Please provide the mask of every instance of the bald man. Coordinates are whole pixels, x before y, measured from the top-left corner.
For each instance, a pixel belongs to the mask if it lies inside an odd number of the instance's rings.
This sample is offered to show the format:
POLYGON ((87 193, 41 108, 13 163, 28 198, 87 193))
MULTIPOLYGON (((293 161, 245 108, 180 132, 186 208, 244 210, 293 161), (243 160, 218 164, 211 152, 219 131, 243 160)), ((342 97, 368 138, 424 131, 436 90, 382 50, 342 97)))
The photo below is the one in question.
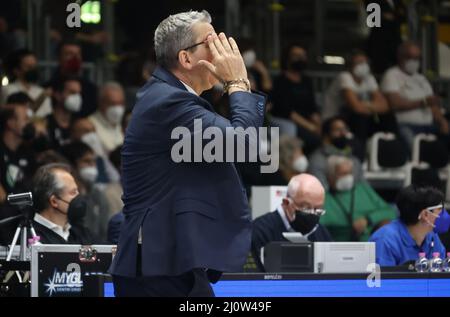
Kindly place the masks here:
POLYGON ((312 242, 321 241, 331 241, 332 239, 326 228, 319 224, 320 217, 323 212, 323 206, 325 198, 325 190, 321 183, 316 177, 309 174, 301 174, 292 177, 288 185, 287 195, 277 209, 255 219, 253 223, 252 242, 252 254, 259 269, 264 272, 264 267, 260 258, 261 252, 261 248, 274 241, 287 241, 283 236, 283 232, 297 232, 304 236, 307 240, 312 242))

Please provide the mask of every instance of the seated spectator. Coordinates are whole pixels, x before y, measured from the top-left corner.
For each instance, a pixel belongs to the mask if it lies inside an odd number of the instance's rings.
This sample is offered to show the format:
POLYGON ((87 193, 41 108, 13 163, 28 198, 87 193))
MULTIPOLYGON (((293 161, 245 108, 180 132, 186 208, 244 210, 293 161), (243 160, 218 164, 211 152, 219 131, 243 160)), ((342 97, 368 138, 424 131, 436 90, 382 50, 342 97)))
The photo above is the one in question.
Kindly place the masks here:
POLYGON ((438 235, 437 228, 447 230, 449 226, 447 213, 443 208, 444 195, 436 188, 411 185, 400 191, 397 197, 397 205, 400 215, 398 219, 383 227, 378 230, 368 240, 376 243, 376 262, 381 266, 396 266, 404 264, 408 262, 417 260, 419 252, 424 252, 427 258, 432 258, 433 252, 439 252, 441 257, 445 256, 445 249, 438 235))
POLYGON ((355 148, 350 137, 351 133, 350 133, 346 123, 341 117, 338 116, 327 119, 323 124, 322 129, 322 146, 319 148, 309 156, 309 163, 308 172, 319 179, 327 191, 329 190, 329 186, 326 174, 327 174, 327 159, 332 155, 342 155, 351 158, 353 162, 353 172, 355 181, 358 182, 363 180, 363 174, 361 162, 354 154, 355 148))
POLYGON ((327 227, 334 240, 339 241, 367 241, 371 232, 392 220, 396 218, 396 214, 395 209, 384 201, 372 188, 369 184, 363 181, 355 182, 353 174, 353 161, 347 157, 341 156, 330 156, 328 160, 328 177, 330 188, 326 194, 324 208, 327 212, 321 219, 321 224, 327 227))
POLYGON ((54 88, 53 97, 54 102, 53 105, 53 111, 47 118, 47 125, 48 135, 52 148, 57 150, 62 146, 70 141, 70 127, 74 118, 74 114, 80 111, 82 102, 81 91, 81 84, 78 78, 74 77, 68 77, 63 80, 54 88))
POLYGON ((20 92, 26 93, 32 101, 30 104, 33 111, 37 117, 43 118, 50 114, 52 110, 50 96, 50 91, 44 89, 37 84, 39 80, 39 73, 37 67, 37 60, 35 54, 31 51, 27 49, 21 49, 12 53, 7 60, 6 65, 10 78, 10 83, 6 86, 2 87, 2 104, 5 104, 8 97, 15 93, 20 92))
POLYGON ((411 150, 414 136, 419 133, 434 133, 440 135, 448 145, 449 133, 449 125, 442 112, 438 97, 434 93, 429 81, 419 72, 421 55, 421 51, 418 45, 411 42, 406 42, 401 44, 398 50, 398 65, 387 70, 383 77, 381 84, 381 90, 385 94, 391 108, 395 112, 399 128, 400 135, 404 140, 409 149, 411 150))
POLYGON ((6 100, 6 105, 13 105, 20 104, 24 105, 28 108, 27 111, 28 116, 30 119, 34 119, 34 113, 32 109, 32 105, 33 101, 32 100, 28 95, 27 93, 21 92, 18 92, 10 94, 6 100))
POLYGON ((124 92, 120 84, 112 82, 110 82, 103 85, 100 91, 99 100, 99 107, 97 111, 88 118, 94 125, 97 133, 103 146, 107 153, 111 152, 113 150, 118 146, 123 144, 124 137, 121 124, 125 110, 125 104, 124 106, 125 99, 124 92))
POLYGON ((35 131, 28 115, 28 109, 27 104, 16 103, 18 104, 10 104, 3 106, 0 112, 0 193, 4 191, 5 195, 0 195, 0 203, 6 199, 6 194, 11 193, 16 193, 21 192, 27 188, 26 184, 27 180, 31 175, 33 160, 33 154, 29 146, 29 142, 34 138, 35 131))
POLYGON ((60 44, 58 52, 59 56, 58 61, 58 66, 49 82, 46 86, 52 87, 52 89, 56 89, 64 79, 68 77, 71 78, 76 77, 80 78, 81 90, 81 103, 79 111, 74 115, 77 117, 85 117, 91 114, 96 110, 97 100, 97 88, 95 84, 82 75, 82 66, 83 62, 82 55, 82 51, 80 45, 74 41, 65 41, 60 44))
POLYGON ((68 165, 55 163, 42 166, 37 171, 33 179, 33 192, 34 206, 38 212, 34 215, 33 226, 37 235, 40 236, 40 243, 47 244, 91 244, 100 242, 94 238, 90 231, 81 225, 87 207, 83 197, 79 195, 78 187, 71 173, 68 165))
POLYGON ((274 185, 287 185, 292 178, 300 173, 306 172, 308 165, 308 160, 303 151, 303 142, 295 137, 284 135, 279 138, 279 169, 274 173, 260 174, 261 180, 260 185, 265 185, 269 186, 274 185))
POLYGON ((380 131, 385 131, 396 132, 396 126, 395 117, 390 113, 386 100, 383 95, 379 90, 377 82, 375 78, 371 73, 369 63, 367 57, 364 52, 355 49, 346 60, 346 66, 347 70, 340 73, 335 79, 327 91, 325 97, 325 103, 322 116, 324 120, 337 115, 343 116, 348 123, 351 130, 359 139, 364 147, 367 139, 374 133, 380 131))
POLYGON ((252 242, 252 253, 259 269, 264 272, 264 268, 261 259, 261 248, 274 241, 287 241, 283 236, 283 232, 297 232, 304 236, 308 241, 332 241, 331 237, 326 228, 319 224, 319 219, 322 214, 325 192, 318 179, 311 175, 305 174, 293 176, 288 185, 287 195, 283 200, 281 205, 274 211, 263 215, 257 218, 253 221, 252 242))
POLYGON ((94 152, 96 156, 96 160, 97 166, 99 173, 98 177, 97 182, 102 183, 118 182, 120 177, 117 169, 113 165, 110 161, 106 152, 96 132, 94 124, 87 118, 79 118, 72 123, 71 130, 71 137, 70 135, 72 141, 79 141, 83 142, 89 146, 94 152))
POLYGON ((94 234, 103 240, 106 240, 107 224, 112 215, 107 199, 103 191, 95 185, 98 174, 95 155, 92 149, 84 143, 79 141, 75 141, 66 145, 61 149, 61 153, 66 157, 76 171, 75 173, 78 177, 80 192, 85 196, 88 208, 88 212, 85 217, 86 223, 86 227, 94 234))
POLYGON ((272 113, 274 117, 271 119, 273 125, 283 127, 284 123, 287 119, 288 124, 295 124, 297 132, 297 136, 305 142, 305 153, 308 153, 320 145, 320 118, 316 104, 312 83, 310 79, 303 74, 307 65, 307 54, 304 48, 297 45, 292 45, 286 51, 283 60, 283 73, 274 81, 272 95, 273 106, 272 113))
MULTIPOLYGON (((34 166, 33 152, 29 145, 34 135, 34 130, 27 113, 28 108, 26 104, 10 104, 3 106, 0 110, 0 219, 18 215, 18 210, 6 203, 7 195, 13 193, 19 193, 30 190, 30 179, 33 174, 34 166)), ((16 227, 18 223, 11 223, 0 228, 0 243, 10 243, 16 227)))
POLYGON ((252 88, 253 90, 262 91, 266 93, 270 93, 272 89, 272 79, 269 72, 267 68, 262 61, 258 59, 255 50, 254 44, 251 40, 247 39, 242 39, 237 41, 239 44, 240 51, 241 51, 245 66, 246 66, 250 82, 253 82, 252 88))

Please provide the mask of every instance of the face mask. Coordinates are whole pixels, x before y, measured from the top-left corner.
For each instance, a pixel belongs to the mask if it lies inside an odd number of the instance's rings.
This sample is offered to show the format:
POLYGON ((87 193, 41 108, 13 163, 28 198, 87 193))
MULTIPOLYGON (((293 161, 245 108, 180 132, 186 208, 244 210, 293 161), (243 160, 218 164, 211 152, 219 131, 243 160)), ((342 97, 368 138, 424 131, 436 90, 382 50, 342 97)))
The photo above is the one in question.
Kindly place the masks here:
POLYGON ((342 137, 335 138, 331 140, 332 144, 337 148, 342 150, 343 149, 348 145, 348 138, 344 136, 340 136, 342 137))
POLYGON ((82 180, 90 184, 93 184, 96 180, 98 175, 98 171, 96 167, 92 166, 93 167, 84 167, 79 170, 79 173, 82 180))
POLYGON ((38 81, 39 77, 39 73, 37 69, 36 68, 34 69, 29 70, 24 73, 24 77, 25 81, 32 83, 36 83, 38 81))
POLYGON ((80 111, 82 103, 82 98, 80 94, 70 94, 66 99, 64 103, 65 108, 69 111, 73 113, 76 113, 80 111))
POLYGON ((307 214, 301 211, 296 211, 295 220, 291 223, 290 224, 292 228, 296 231, 301 233, 305 235, 311 232, 316 226, 319 222, 320 218, 321 217, 317 215, 307 214))
POLYGON ((420 65, 420 64, 419 60, 415 59, 410 59, 405 62, 404 67, 407 73, 408 73, 411 75, 412 75, 418 72, 420 65))
POLYGON ((51 149, 51 143, 47 135, 41 134, 43 135, 40 135, 33 140, 32 147, 34 151, 38 153, 43 152, 47 150, 51 149))
POLYGON ((354 179, 353 175, 350 174, 340 178, 336 181, 336 190, 339 191, 347 191, 352 189, 354 185, 354 179))
POLYGON ((79 195, 72 199, 72 200, 69 205, 68 212, 68 220, 70 224, 83 224, 84 217, 86 216, 87 210, 87 202, 83 195, 79 195))
POLYGON ((111 123, 115 125, 119 124, 121 122, 123 115, 125 111, 124 106, 120 105, 116 105, 108 108, 106 112, 106 116, 108 120, 111 123))
POLYGON ((307 63, 305 61, 301 60, 299 60, 291 62, 290 67, 293 70, 299 72, 301 72, 306 69, 307 63))
POLYGON ((29 123, 23 128, 22 133, 22 139, 25 141, 31 141, 35 136, 35 128, 33 124, 31 123, 29 123))
POLYGON ((249 51, 245 51, 242 55, 244 62, 245 66, 248 68, 250 68, 255 64, 256 60, 256 55, 255 51, 251 50, 247 50, 249 51))
POLYGON ((34 116, 34 111, 32 109, 28 108, 27 110, 27 114, 28 118, 33 118, 34 116))
POLYGON ((353 74, 360 79, 363 79, 370 75, 370 68, 368 64, 366 63, 363 63, 356 65, 353 70, 353 74))
POLYGON ((81 141, 91 147, 97 156, 103 156, 105 153, 102 145, 100 140, 98 136, 95 132, 90 132, 86 134, 85 134, 81 137, 81 141))
POLYGON ((299 157, 294 161, 293 166, 294 170, 301 173, 306 171, 308 167, 308 161, 306 157, 306 156, 303 155, 299 157))
POLYGON ((81 68, 81 61, 79 58, 75 57, 71 58, 72 59, 67 60, 63 66, 63 68, 64 72, 72 74, 78 74, 81 68))
POLYGON ((450 216, 446 210, 444 208, 441 213, 437 219, 435 220, 434 227, 434 232, 438 234, 442 234, 447 233, 450 227, 450 216))

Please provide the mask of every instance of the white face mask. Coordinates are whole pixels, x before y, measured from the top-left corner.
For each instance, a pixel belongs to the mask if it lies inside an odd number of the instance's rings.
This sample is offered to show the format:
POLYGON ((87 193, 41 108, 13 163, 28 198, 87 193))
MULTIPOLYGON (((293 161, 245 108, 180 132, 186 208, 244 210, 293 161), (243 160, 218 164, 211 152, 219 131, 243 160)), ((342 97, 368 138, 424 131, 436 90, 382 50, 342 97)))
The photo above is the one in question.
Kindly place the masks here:
POLYGON ((33 118, 34 116, 34 111, 32 109, 28 108, 27 110, 27 114, 28 118, 33 118))
POLYGON ((98 175, 98 171, 96 167, 94 166, 90 166, 92 167, 84 167, 80 169, 79 168, 79 173, 82 180, 90 184, 94 183, 96 180, 98 175))
POLYGON ((302 173, 306 171, 308 167, 308 159, 306 158, 307 157, 303 155, 299 157, 293 162, 293 167, 295 171, 302 173))
POLYGON ((409 73, 411 75, 413 75, 418 72, 420 65, 420 64, 419 60, 415 59, 410 59, 405 62, 404 67, 405 71, 409 73))
POLYGON ((97 156, 103 156, 105 153, 104 149, 100 140, 96 132, 90 132, 86 134, 85 134, 81 137, 81 141, 91 147, 97 156))
POLYGON ((106 116, 109 122, 115 125, 119 124, 121 121, 124 114, 125 110, 124 106, 120 105, 116 105, 109 107, 106 112, 106 116))
POLYGON ((339 191, 346 191, 352 189, 354 185, 354 178, 352 174, 349 174, 340 178, 336 181, 336 190, 339 191))
POLYGON ((370 75, 370 68, 368 64, 366 63, 360 63, 355 66, 353 70, 353 74, 360 79, 363 79, 370 75))
POLYGON ((255 51, 251 50, 247 50, 249 51, 245 51, 242 55, 244 63, 247 68, 250 68, 255 64, 256 60, 256 55, 255 51))
POLYGON ((70 94, 65 100, 64 105, 67 110, 74 113, 79 112, 81 108, 82 104, 82 98, 80 94, 70 94))

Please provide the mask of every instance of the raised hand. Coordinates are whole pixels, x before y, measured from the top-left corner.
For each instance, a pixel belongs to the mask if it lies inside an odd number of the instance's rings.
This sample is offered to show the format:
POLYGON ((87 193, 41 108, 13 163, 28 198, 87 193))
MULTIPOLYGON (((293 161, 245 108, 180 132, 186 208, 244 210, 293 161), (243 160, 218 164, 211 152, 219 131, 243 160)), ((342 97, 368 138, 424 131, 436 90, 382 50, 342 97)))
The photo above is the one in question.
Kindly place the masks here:
POLYGON ((200 60, 199 63, 207 68, 216 78, 222 82, 222 83, 239 79, 247 79, 247 71, 242 57, 238 47, 234 39, 231 37, 227 39, 224 33, 220 33, 218 37, 217 34, 208 35, 207 42, 212 55, 212 61, 200 60))

